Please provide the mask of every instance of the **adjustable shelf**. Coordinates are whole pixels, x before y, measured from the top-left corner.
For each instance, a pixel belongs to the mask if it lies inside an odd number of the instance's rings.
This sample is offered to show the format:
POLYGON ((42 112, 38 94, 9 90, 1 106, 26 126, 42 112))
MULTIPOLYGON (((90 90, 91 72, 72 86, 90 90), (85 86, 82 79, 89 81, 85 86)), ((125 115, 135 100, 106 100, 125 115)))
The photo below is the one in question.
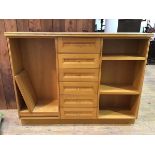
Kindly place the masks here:
POLYGON ((135 119, 136 117, 136 113, 135 109, 138 105, 139 95, 117 95, 115 94, 111 95, 109 94, 103 95, 104 94, 100 95, 99 108, 99 119, 135 119))
POLYGON ((118 110, 115 109, 113 110, 101 110, 100 109, 98 118, 101 119, 135 119, 135 116, 130 112, 132 111, 126 110, 122 110, 116 109, 118 110))
POLYGON ((139 97, 141 90, 141 83, 143 76, 145 63, 146 59, 148 40, 142 39, 129 39, 123 38, 125 39, 116 38, 118 39, 104 39, 103 44, 102 58, 101 67, 101 77, 99 95, 100 93, 99 110, 99 114, 98 119, 111 119, 116 120, 121 119, 128 120, 132 120, 136 119, 139 101, 139 97))
POLYGON ((127 85, 123 86, 121 86, 117 85, 119 86, 107 85, 100 85, 100 92, 99 90, 100 94, 131 94, 136 95, 140 93, 139 90, 136 89, 132 86, 125 86, 127 85))
POLYGON ((35 108, 34 108, 32 113, 28 111, 30 110, 27 109, 27 107, 22 108, 20 111, 20 116, 24 116, 22 117, 27 116, 54 116, 56 117, 57 116, 58 118, 59 114, 59 101, 57 100, 39 100, 36 105, 35 108))
POLYGON ((145 57, 132 55, 117 55, 111 54, 113 55, 104 55, 102 56, 102 60, 145 60, 145 57))
POLYGON ((122 60, 114 61, 116 60, 112 60, 110 61, 102 61, 101 70, 101 80, 100 85, 101 85, 100 89, 100 93, 102 94, 109 93, 120 94, 118 93, 125 94, 139 94, 140 90, 141 83, 140 82, 144 71, 143 70, 143 69, 145 65, 145 61, 138 61, 134 60, 132 61, 126 60, 122 60))

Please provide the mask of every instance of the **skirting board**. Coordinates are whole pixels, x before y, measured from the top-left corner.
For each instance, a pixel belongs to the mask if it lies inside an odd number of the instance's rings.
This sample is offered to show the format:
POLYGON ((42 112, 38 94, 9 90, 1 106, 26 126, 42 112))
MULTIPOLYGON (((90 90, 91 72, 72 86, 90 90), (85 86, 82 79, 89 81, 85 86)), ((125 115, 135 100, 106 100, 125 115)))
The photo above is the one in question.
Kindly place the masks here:
POLYGON ((22 125, 38 125, 45 124, 43 125, 48 124, 46 125, 53 124, 132 124, 136 121, 133 119, 122 119, 112 120, 106 119, 108 120, 104 119, 106 120, 100 119, 91 119, 93 120, 87 119, 61 119, 53 118, 55 119, 48 117, 44 118, 42 117, 38 117, 34 118, 30 117, 31 118, 26 117, 22 117, 21 119, 20 117, 22 125))

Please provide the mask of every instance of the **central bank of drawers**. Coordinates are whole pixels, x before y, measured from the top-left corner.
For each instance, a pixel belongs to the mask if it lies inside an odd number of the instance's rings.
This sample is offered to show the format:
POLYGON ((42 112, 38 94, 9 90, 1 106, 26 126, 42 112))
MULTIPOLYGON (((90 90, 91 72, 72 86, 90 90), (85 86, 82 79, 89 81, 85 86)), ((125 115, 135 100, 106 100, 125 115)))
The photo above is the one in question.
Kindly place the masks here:
POLYGON ((97 113, 98 87, 99 76, 100 44, 100 39, 98 38, 78 38, 65 37, 61 38, 58 38, 58 53, 59 71, 59 75, 60 97, 60 102, 61 118, 64 119, 83 119, 96 118, 97 113))

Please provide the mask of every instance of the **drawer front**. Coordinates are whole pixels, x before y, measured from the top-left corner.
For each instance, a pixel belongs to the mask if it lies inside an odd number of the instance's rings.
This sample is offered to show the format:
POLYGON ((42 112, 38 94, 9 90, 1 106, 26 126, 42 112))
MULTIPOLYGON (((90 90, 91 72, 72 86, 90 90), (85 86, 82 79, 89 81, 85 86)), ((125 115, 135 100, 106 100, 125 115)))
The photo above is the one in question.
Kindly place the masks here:
POLYGON ((99 79, 99 69, 59 69, 59 81, 98 81, 99 79))
POLYGON ((69 108, 80 107, 97 107, 97 97, 99 96, 95 95, 94 96, 92 95, 87 96, 89 95, 79 95, 81 96, 75 95, 61 95, 60 98, 60 106, 63 107, 69 107, 67 108, 71 107, 69 108))
POLYGON ((81 95, 93 95, 97 94, 98 87, 98 83, 96 82, 60 82, 60 94, 66 94, 81 95))
POLYGON ((61 118, 64 119, 95 119, 97 114, 96 109, 97 108, 61 108, 61 118))
POLYGON ((58 38, 58 52, 61 53, 100 53, 101 44, 100 43, 100 38, 81 38, 77 37, 79 38, 71 37, 60 37, 62 38, 58 38))
POLYGON ((98 54, 60 54, 58 55, 59 59, 59 68, 99 68, 99 63, 100 55, 98 54))

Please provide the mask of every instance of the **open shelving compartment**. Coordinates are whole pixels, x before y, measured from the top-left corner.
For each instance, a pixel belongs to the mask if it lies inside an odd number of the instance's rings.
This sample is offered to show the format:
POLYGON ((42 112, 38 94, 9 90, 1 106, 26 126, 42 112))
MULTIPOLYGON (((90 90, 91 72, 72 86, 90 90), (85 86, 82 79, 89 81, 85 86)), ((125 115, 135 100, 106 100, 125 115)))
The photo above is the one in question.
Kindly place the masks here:
POLYGON ((102 55, 102 60, 145 60, 147 51, 148 41, 147 39, 128 39, 126 38, 122 39, 118 38, 116 39, 104 39, 102 55))
POLYGON ((101 65, 101 74, 99 94, 100 94, 99 101, 99 119, 133 119, 133 120, 137 117, 137 113, 139 105, 139 101, 141 92, 145 63, 147 51, 148 41, 147 39, 139 39, 117 38, 115 39, 104 39, 103 42, 102 60, 101 65))
POLYGON ((99 107, 99 119, 134 119, 136 118, 136 114, 138 106, 139 99, 139 95, 102 95, 100 96, 99 107))
POLYGON ((145 61, 138 61, 132 60, 134 61, 125 60, 121 60, 117 61, 113 60, 109 61, 106 60, 102 61, 101 69, 100 94, 131 94, 136 95, 140 94, 141 86, 141 81, 143 77, 143 76, 145 61))
POLYGON ((141 93, 141 81, 143 77, 143 71, 145 63, 145 61, 138 61, 132 60, 134 61, 125 60, 121 60, 117 61, 113 60, 109 61, 105 60, 102 63, 101 68, 102 68, 101 72, 100 91, 99 89, 100 94, 99 109, 99 118, 102 119, 120 119, 132 119, 136 118, 136 114, 139 103, 138 102, 139 97, 141 93))
POLYGON ((16 94, 19 108, 19 112, 20 116, 46 116, 59 117, 59 99, 57 71, 56 54, 55 43, 54 39, 50 38, 10 38, 9 40, 10 52, 12 60, 11 59, 12 64, 15 84, 16 94))

